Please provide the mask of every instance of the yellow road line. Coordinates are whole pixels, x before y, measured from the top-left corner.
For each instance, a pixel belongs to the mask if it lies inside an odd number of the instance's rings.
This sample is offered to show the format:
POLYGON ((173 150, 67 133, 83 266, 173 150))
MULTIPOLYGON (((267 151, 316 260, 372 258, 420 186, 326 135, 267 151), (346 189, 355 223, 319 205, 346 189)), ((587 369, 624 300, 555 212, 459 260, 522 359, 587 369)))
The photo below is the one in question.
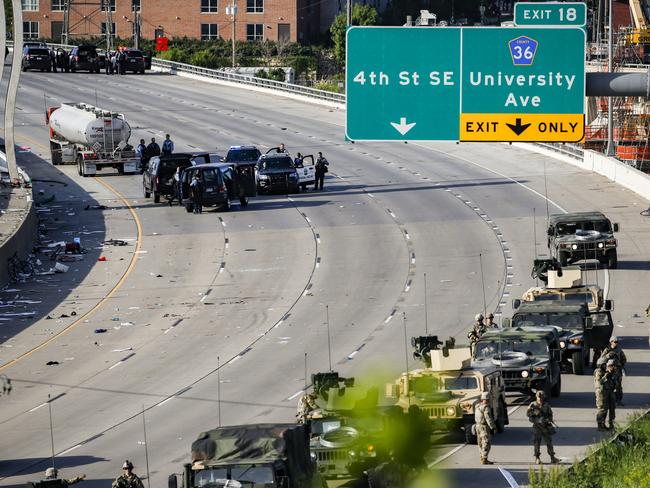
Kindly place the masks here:
POLYGON ((128 267, 120 279, 112 289, 96 304, 87 312, 72 323, 57 333, 46 341, 31 349, 5 364, 0 366, 0 372, 14 365, 53 342, 53 341, 66 334, 92 316, 104 305, 105 305, 122 286, 132 272, 136 265, 141 245, 142 235, 142 229, 141 222, 135 210, 125 197, 111 185, 107 183, 101 178, 94 179, 117 196, 126 206, 129 210, 135 222, 137 230, 137 234, 136 247, 128 267))

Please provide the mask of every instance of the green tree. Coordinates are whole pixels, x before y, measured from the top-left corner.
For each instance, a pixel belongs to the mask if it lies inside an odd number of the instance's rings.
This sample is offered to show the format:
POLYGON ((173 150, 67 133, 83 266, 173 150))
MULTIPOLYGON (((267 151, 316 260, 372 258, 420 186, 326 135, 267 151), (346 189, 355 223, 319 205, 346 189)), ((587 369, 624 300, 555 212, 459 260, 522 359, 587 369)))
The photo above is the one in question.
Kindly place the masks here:
MULTIPOLYGON (((338 14, 330 28, 331 35, 334 46, 334 56, 339 65, 343 66, 345 62, 346 36, 346 27, 347 17, 345 12, 338 14)), ((378 13, 374 7, 367 5, 354 4, 352 10, 352 25, 367 26, 376 25, 379 19, 378 13)))

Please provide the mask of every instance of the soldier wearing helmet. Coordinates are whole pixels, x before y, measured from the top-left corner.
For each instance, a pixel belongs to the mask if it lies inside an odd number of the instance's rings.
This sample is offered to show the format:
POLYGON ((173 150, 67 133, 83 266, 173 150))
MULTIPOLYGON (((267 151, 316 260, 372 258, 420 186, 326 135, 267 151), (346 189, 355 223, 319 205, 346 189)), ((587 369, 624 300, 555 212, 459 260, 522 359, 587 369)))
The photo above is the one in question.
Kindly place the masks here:
POLYGON ((482 313, 478 313, 475 317, 475 322, 472 329, 468 332, 467 336, 470 342, 470 346, 473 350, 475 345, 486 330, 486 326, 483 321, 484 317, 482 313))
POLYGON ((614 428, 614 424, 616 403, 616 372, 615 368, 616 362, 614 359, 608 359, 602 357, 597 360, 597 367, 594 372, 594 382, 597 412, 596 417, 598 430, 603 431, 614 428), (606 426, 606 420, 609 415, 609 424, 606 426))
POLYGON ((489 404, 489 393, 484 391, 481 395, 481 400, 475 409, 475 420, 476 432, 481 464, 486 465, 494 464, 488 458, 491 447, 491 441, 492 433, 496 431, 496 425, 492 417, 492 416, 489 404))
POLYGON ((314 391, 309 393, 305 393, 300 399, 298 404, 296 417, 297 417, 299 423, 306 423, 309 419, 310 413, 318 408, 316 403, 317 395, 314 391))
POLYGON ((489 313, 486 318, 486 322, 485 323, 486 329, 497 328, 498 328, 498 326, 494 321, 494 315, 493 313, 489 313))
POLYGON ((123 474, 116 479, 112 484, 112 488, 144 488, 143 484, 141 480, 133 471, 134 465, 127 459, 123 464, 122 468, 123 474))
POLYGON ((58 479, 58 471, 55 467, 46 468, 44 481, 58 480, 61 487, 65 488, 70 485, 75 484, 85 479, 87 475, 83 474, 72 479, 58 479))
POLYGON ((552 436, 555 432, 555 427, 553 421, 553 414, 551 406, 546 400, 545 393, 541 390, 536 392, 536 400, 530 404, 527 410, 527 415, 529 420, 532 424, 535 464, 543 464, 540 458, 541 452, 541 443, 542 437, 546 444, 548 453, 551 459, 551 463, 559 463, 560 461, 555 457, 552 436))
POLYGON ((604 349, 600 357, 609 360, 613 360, 615 365, 615 378, 616 385, 615 389, 616 405, 623 405, 622 401, 623 395, 622 380, 626 365, 627 359, 619 343, 619 338, 616 336, 612 336, 609 341, 609 345, 604 349))

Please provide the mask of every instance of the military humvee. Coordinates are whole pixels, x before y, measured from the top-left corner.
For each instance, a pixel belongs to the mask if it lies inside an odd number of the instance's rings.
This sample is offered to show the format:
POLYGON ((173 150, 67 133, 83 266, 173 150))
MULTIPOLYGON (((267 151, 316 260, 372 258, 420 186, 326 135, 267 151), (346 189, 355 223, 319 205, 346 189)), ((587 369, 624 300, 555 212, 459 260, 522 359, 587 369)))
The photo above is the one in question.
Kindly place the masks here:
POLYGON ((424 361, 427 367, 403 373, 394 383, 386 385, 386 395, 388 399, 397 400, 396 404, 406 412, 413 406, 417 406, 428 415, 434 431, 464 431, 465 437, 468 443, 476 444, 477 440, 474 429, 474 411, 483 392, 489 392, 491 411, 497 427, 497 432, 501 433, 509 422, 505 399, 505 386, 500 371, 494 365, 478 368, 471 367, 471 355, 469 347, 455 348, 437 348, 442 344, 433 336, 412 339, 412 344, 418 347, 413 356, 424 361))
POLYGON ((602 288, 596 285, 588 285, 583 283, 583 272, 580 266, 554 267, 549 262, 553 260, 535 260, 532 277, 542 277, 547 286, 542 287, 532 287, 523 294, 522 299, 513 299, 513 309, 518 309, 522 302, 562 301, 574 303, 586 303, 590 311, 613 310, 613 301, 605 300, 602 288), (543 276, 541 270, 542 266, 544 269, 543 276), (545 266, 539 263, 549 263, 545 266))
POLYGON ((611 223, 607 217, 600 212, 580 212, 565 214, 557 214, 549 216, 549 226, 547 230, 548 239, 547 243, 552 258, 556 259, 562 266, 579 261, 596 259, 602 264, 607 264, 608 268, 613 269, 617 268, 617 241, 613 233, 619 231, 619 225, 611 223))
POLYGON ((559 333, 558 328, 549 326, 539 327, 519 327, 489 330, 480 337, 474 348, 472 365, 477 368, 488 367, 497 367, 503 377, 507 391, 517 391, 525 393, 542 390, 548 398, 561 396, 561 378, 559 333))
POLYGON ((317 394, 316 403, 317 408, 308 413, 307 417, 311 430, 310 450, 316 461, 319 473, 325 478, 355 478, 369 468, 383 461, 389 454, 382 449, 382 444, 378 440, 385 428, 385 419, 378 407, 378 392, 376 388, 366 388, 355 385, 354 378, 342 378, 336 371, 312 374, 313 391, 317 394))
POLYGON ((560 333, 560 343, 562 366, 578 375, 584 374, 584 367, 589 361, 591 349, 597 354, 607 346, 613 331, 613 321, 609 310, 590 311, 586 303, 572 303, 568 301, 537 301, 533 302, 523 302, 514 313, 512 319, 504 318, 503 323, 504 327, 553 326, 558 326, 560 333))
MULTIPOLYGON (((234 426, 220 427, 201 433, 191 446, 191 462, 183 465, 182 488, 214 487, 215 488, 237 486, 263 488, 322 488, 326 485, 316 470, 309 451, 309 429, 306 425, 286 424, 254 424, 234 426)), ((168 488, 178 488, 178 478, 173 474, 168 477, 168 488)))

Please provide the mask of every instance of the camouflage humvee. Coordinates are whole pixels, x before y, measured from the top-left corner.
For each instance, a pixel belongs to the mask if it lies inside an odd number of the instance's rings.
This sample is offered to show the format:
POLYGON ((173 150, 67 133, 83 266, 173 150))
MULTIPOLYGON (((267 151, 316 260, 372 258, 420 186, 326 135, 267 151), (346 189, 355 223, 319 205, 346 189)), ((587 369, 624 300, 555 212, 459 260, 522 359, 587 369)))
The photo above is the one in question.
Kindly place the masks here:
POLYGON ((433 431, 464 431, 465 437, 468 443, 476 444, 476 437, 474 429, 474 411, 483 392, 489 392, 491 411, 497 427, 497 432, 501 433, 509 422, 505 399, 505 385, 499 370, 493 366, 478 368, 471 367, 471 353, 469 347, 455 348, 437 348, 441 343, 428 337, 421 337, 412 339, 412 345, 427 343, 434 347, 421 348, 414 353, 415 357, 424 361, 427 367, 403 373, 394 383, 386 385, 386 396, 390 399, 397 399, 396 405, 406 412, 413 406, 417 406, 428 415, 433 431))
POLYGON ((562 266, 582 260, 591 260, 596 259, 602 264, 607 264, 608 268, 613 269, 617 268, 617 241, 613 233, 619 231, 619 224, 612 224, 608 218, 600 212, 577 212, 579 213, 557 214, 549 216, 549 226, 547 230, 548 239, 547 243, 552 258, 556 259, 562 266))
POLYGON ((545 282, 545 287, 531 287, 523 294, 522 299, 513 299, 513 309, 518 309, 522 302, 561 301, 573 303, 585 303, 590 311, 613 310, 613 304, 612 300, 605 300, 603 289, 596 285, 583 284, 583 270, 578 266, 570 266, 562 268, 552 264, 554 260, 535 260, 532 276, 541 279, 545 282))

